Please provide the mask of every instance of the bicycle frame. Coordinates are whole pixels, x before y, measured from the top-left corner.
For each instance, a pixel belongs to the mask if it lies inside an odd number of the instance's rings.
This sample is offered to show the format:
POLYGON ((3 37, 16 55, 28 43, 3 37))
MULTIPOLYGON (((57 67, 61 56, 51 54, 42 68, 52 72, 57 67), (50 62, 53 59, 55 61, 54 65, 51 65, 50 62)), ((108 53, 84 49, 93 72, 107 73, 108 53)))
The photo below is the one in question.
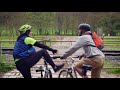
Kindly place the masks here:
MULTIPOLYGON (((68 70, 68 72, 72 74, 73 76, 73 78, 77 78, 77 74, 74 68, 75 64, 74 66, 74 59, 71 55, 70 57, 71 61, 72 64, 70 65, 67 60, 66 58, 65 60, 66 62, 69 67, 68 70)), ((76 56, 76 58, 77 58, 77 57, 76 56)))
MULTIPOLYGON (((71 56, 66 59, 65 60, 68 66, 67 70, 63 70, 65 69, 61 70, 61 72, 60 72, 58 77, 60 78, 63 72, 64 73, 66 72, 66 77, 68 77, 68 75, 72 78, 77 78, 77 72, 74 68, 75 64, 74 66, 74 60, 75 62, 74 58, 79 58, 77 57, 73 57, 71 56), (72 63, 70 65, 68 61, 69 60, 70 62, 70 59, 72 63)), ((87 71, 92 69, 92 66, 91 65, 87 65, 83 64, 82 69, 82 75, 83 79, 85 75, 86 76, 87 71)), ((65 76, 64 74, 62 75, 65 76)))
POLYGON ((44 59, 44 66, 39 66, 41 67, 37 70, 35 71, 38 72, 40 71, 41 75, 41 78, 47 78, 50 73, 51 77, 49 78, 52 78, 51 72, 49 68, 48 69, 48 65, 46 61, 44 59), (44 71, 44 76, 43 74, 44 71))

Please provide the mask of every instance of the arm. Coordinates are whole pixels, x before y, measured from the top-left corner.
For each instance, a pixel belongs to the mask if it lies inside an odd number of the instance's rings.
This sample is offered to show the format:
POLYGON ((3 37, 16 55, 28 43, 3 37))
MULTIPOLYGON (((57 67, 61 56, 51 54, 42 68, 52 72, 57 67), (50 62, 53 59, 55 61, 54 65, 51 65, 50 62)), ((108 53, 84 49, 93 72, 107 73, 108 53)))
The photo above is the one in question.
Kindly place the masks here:
POLYGON ((83 41, 82 43, 81 37, 80 37, 73 46, 69 48, 61 58, 61 59, 65 59, 69 56, 76 52, 77 50, 83 46, 83 41))
POLYGON ((29 37, 27 37, 24 42, 27 44, 29 44, 33 46, 36 46, 40 48, 46 49, 53 52, 53 54, 57 52, 57 50, 51 48, 45 45, 38 42, 34 39, 29 37))
POLYGON ((35 46, 39 47, 40 48, 46 49, 50 51, 54 51, 55 50, 47 46, 36 41, 34 45, 35 46))

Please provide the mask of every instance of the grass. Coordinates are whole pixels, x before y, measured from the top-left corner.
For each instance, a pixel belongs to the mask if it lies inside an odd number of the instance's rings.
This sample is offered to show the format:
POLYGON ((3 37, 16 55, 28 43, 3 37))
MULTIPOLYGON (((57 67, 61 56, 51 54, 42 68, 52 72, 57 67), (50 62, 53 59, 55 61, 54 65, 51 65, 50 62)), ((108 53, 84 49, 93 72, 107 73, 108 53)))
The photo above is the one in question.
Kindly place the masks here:
POLYGON ((8 70, 13 70, 11 69, 15 68, 14 63, 13 65, 11 64, 12 65, 6 64, 2 65, 4 66, 0 66, 0 72, 5 72, 3 73, 10 71, 8 70))
MULTIPOLYGON (((120 65, 119 64, 115 64, 107 60, 105 60, 104 68, 105 67, 120 67, 120 65)), ((120 74, 120 68, 116 69, 110 69, 102 70, 105 72, 113 74, 120 74)))
POLYGON ((106 70, 105 72, 113 74, 120 74, 120 69, 113 69, 109 70, 106 70))
POLYGON ((1 55, 0 58, 0 73, 3 72, 5 73, 6 72, 13 69, 14 67, 15 69, 15 64, 13 63, 6 63, 5 60, 6 60, 4 55, 1 55))
POLYGON ((120 50, 120 44, 119 39, 120 41, 120 36, 105 36, 104 39, 105 42, 103 43, 106 44, 104 48, 104 49, 111 50, 120 50))
POLYGON ((105 46, 104 49, 107 50, 120 50, 120 46, 114 45, 115 46, 111 45, 109 46, 105 46))

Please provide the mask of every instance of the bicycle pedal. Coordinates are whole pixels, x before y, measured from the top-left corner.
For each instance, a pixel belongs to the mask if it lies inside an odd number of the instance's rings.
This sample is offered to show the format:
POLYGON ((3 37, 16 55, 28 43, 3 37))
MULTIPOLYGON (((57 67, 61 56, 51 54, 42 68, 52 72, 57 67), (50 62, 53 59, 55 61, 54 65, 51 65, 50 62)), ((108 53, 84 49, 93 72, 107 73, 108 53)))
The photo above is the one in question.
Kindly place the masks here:
POLYGON ((35 71, 37 72, 44 71, 44 69, 41 65, 40 68, 35 71))

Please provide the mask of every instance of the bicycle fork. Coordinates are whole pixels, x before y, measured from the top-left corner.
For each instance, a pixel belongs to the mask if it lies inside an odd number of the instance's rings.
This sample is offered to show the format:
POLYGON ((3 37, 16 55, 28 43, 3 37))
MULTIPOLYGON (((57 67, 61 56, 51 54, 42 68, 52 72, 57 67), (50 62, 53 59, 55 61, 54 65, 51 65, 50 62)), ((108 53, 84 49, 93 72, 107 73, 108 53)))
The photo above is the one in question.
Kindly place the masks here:
POLYGON ((69 67, 68 72, 72 74, 73 78, 77 78, 77 74, 74 68, 74 67, 71 68, 70 69, 69 67))

